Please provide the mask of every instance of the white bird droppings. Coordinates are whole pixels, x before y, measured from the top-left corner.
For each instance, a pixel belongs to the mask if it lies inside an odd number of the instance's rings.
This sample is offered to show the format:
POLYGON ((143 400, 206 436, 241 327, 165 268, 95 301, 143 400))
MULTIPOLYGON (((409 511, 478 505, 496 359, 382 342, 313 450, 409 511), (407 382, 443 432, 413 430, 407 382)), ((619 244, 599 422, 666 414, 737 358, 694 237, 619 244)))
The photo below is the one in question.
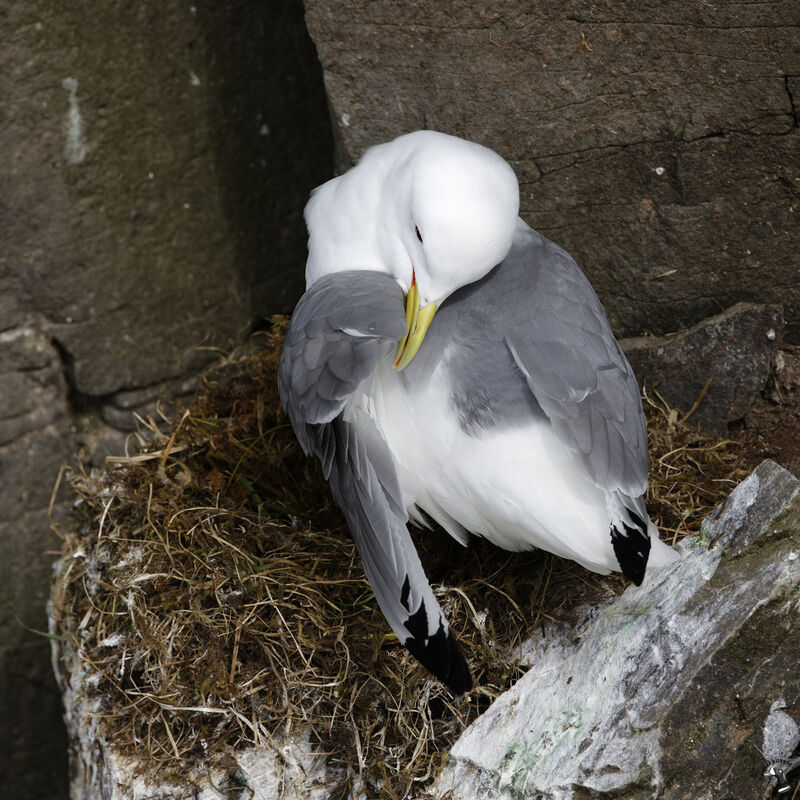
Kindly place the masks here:
POLYGON ((78 103, 77 96, 78 80, 68 76, 62 82, 62 86, 69 92, 69 108, 67 117, 66 132, 65 155, 67 162, 74 165, 81 164, 85 160, 87 153, 83 129, 83 122, 78 103))
POLYGON ((660 166, 654 168, 656 175, 661 176, 665 173, 665 168, 664 168, 660 166))
POLYGON ((341 121, 344 127, 349 127, 350 123, 350 117, 348 114, 344 113, 341 116, 341 121))
POLYGON ((190 71, 189 76, 190 84, 193 86, 201 86, 201 81, 197 75, 194 71, 190 71))

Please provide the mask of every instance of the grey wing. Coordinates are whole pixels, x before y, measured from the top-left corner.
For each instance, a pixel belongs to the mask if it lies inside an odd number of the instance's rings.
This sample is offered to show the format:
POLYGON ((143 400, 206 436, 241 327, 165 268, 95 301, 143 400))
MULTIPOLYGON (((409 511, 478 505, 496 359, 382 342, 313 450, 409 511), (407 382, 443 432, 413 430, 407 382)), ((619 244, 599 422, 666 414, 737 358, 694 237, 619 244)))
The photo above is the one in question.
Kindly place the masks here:
POLYGON ((288 330, 279 368, 279 389, 281 401, 305 453, 314 453, 320 460, 333 495, 344 514, 378 602, 393 631, 417 659, 458 694, 472 687, 468 668, 430 586, 406 526, 407 518, 391 453, 370 415, 348 402, 361 384, 372 376, 379 360, 389 355, 405 332, 404 297, 397 283, 385 274, 354 270, 327 276, 317 281, 298 303, 288 330))
POLYGON ((538 258, 527 300, 526 322, 506 332, 507 344, 533 395, 566 445, 579 456, 589 478, 608 493, 613 515, 610 534, 623 573, 637 584, 643 579, 650 547, 648 519, 643 496, 647 488, 648 454, 646 425, 642 409, 638 384, 626 357, 614 337, 602 307, 589 282, 568 254, 540 236, 537 242, 510 256, 514 258, 538 258))

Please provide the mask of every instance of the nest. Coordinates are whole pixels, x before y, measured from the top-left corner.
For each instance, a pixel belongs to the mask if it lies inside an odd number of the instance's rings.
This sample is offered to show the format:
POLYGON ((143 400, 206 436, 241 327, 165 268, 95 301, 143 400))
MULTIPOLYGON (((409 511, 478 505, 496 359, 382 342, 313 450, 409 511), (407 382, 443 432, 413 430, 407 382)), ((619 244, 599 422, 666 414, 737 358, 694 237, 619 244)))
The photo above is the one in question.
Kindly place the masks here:
MULTIPOLYGON (((466 551, 444 533, 418 532, 414 536, 422 561, 474 675, 476 687, 466 698, 455 699, 400 646, 377 606, 350 537, 315 461, 303 456, 279 407, 275 378, 286 318, 276 318, 266 348, 221 363, 205 376, 195 402, 176 418, 142 419, 138 452, 115 461, 106 473, 71 475, 78 496, 75 525, 63 533, 64 547, 53 603, 54 631, 92 676, 81 689, 98 703, 100 734, 123 753, 133 755, 149 777, 188 783, 235 750, 305 726, 315 747, 340 771, 344 796, 354 775, 375 796, 394 798, 420 791, 437 773, 445 753, 463 729, 525 672, 517 659, 518 646, 549 620, 565 620, 571 608, 620 592, 625 584, 621 577, 604 578, 541 552, 510 554, 476 539, 466 551)), ((703 436, 655 394, 644 397, 650 432, 651 480, 647 506, 668 542, 698 532, 700 522, 742 477, 736 443, 703 436)))

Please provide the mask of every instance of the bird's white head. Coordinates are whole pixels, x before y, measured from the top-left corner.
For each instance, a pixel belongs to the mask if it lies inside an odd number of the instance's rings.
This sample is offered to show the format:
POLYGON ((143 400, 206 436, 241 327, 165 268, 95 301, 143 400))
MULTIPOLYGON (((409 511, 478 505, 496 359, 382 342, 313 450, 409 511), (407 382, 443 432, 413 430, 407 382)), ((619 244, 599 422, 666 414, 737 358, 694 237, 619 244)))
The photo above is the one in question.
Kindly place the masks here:
POLYGON ((511 247, 519 208, 519 191, 516 176, 506 161, 487 147, 434 131, 418 131, 369 149, 355 167, 315 190, 305 212, 309 233, 309 255, 307 267, 307 286, 328 272, 359 268, 377 270, 393 275, 407 291, 415 273, 421 301, 441 303, 451 292, 484 276, 505 257, 511 247))
POLYGON ((304 213, 309 231, 309 254, 306 272, 307 287, 329 272, 356 269, 380 270, 393 276, 420 309, 430 307, 429 317, 452 292, 483 277, 506 256, 512 245, 519 208, 519 190, 516 176, 507 162, 488 148, 459 138, 431 131, 418 131, 369 149, 355 167, 315 190, 304 213))

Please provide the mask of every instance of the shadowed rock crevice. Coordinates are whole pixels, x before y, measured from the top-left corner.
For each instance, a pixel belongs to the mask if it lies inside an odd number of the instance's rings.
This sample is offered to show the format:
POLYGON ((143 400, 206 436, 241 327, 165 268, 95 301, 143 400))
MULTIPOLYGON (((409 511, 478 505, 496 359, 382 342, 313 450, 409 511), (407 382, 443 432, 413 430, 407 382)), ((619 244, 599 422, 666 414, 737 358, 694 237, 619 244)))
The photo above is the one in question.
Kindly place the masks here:
POLYGON ((66 398, 69 410, 73 414, 99 413, 104 397, 88 394, 80 391, 76 386, 74 370, 74 357, 63 343, 56 337, 51 337, 50 342, 59 359, 63 375, 64 384, 66 391, 66 398))
POLYGON ((151 383, 135 387, 122 387, 114 392, 103 394, 92 394, 81 391, 76 384, 74 373, 74 357, 57 338, 51 338, 50 342, 60 362, 67 407, 73 421, 73 431, 78 434, 75 444, 83 459, 91 461, 99 459, 98 464, 102 464, 104 456, 121 450, 125 436, 139 427, 135 414, 147 419, 147 415, 159 416, 159 405, 165 408, 173 409, 182 402, 188 402, 197 386, 198 378, 188 372, 151 383), (84 449, 88 447, 99 452, 89 453, 84 449))
POLYGON ((800 123, 798 120, 798 111, 794 96, 792 83, 797 83, 798 76, 794 76, 784 75, 784 81, 785 87, 789 100, 793 123, 794 128, 800 127, 800 123))
POLYGON ((256 329, 267 313, 289 313, 303 291, 306 235, 302 212, 310 191, 333 175, 333 141, 321 68, 305 25, 302 0, 257 5, 241 0, 223 4, 201 0, 196 4, 198 24, 208 51, 208 75, 216 167, 220 181, 224 208, 235 238, 235 258, 244 300, 252 314, 256 329))

